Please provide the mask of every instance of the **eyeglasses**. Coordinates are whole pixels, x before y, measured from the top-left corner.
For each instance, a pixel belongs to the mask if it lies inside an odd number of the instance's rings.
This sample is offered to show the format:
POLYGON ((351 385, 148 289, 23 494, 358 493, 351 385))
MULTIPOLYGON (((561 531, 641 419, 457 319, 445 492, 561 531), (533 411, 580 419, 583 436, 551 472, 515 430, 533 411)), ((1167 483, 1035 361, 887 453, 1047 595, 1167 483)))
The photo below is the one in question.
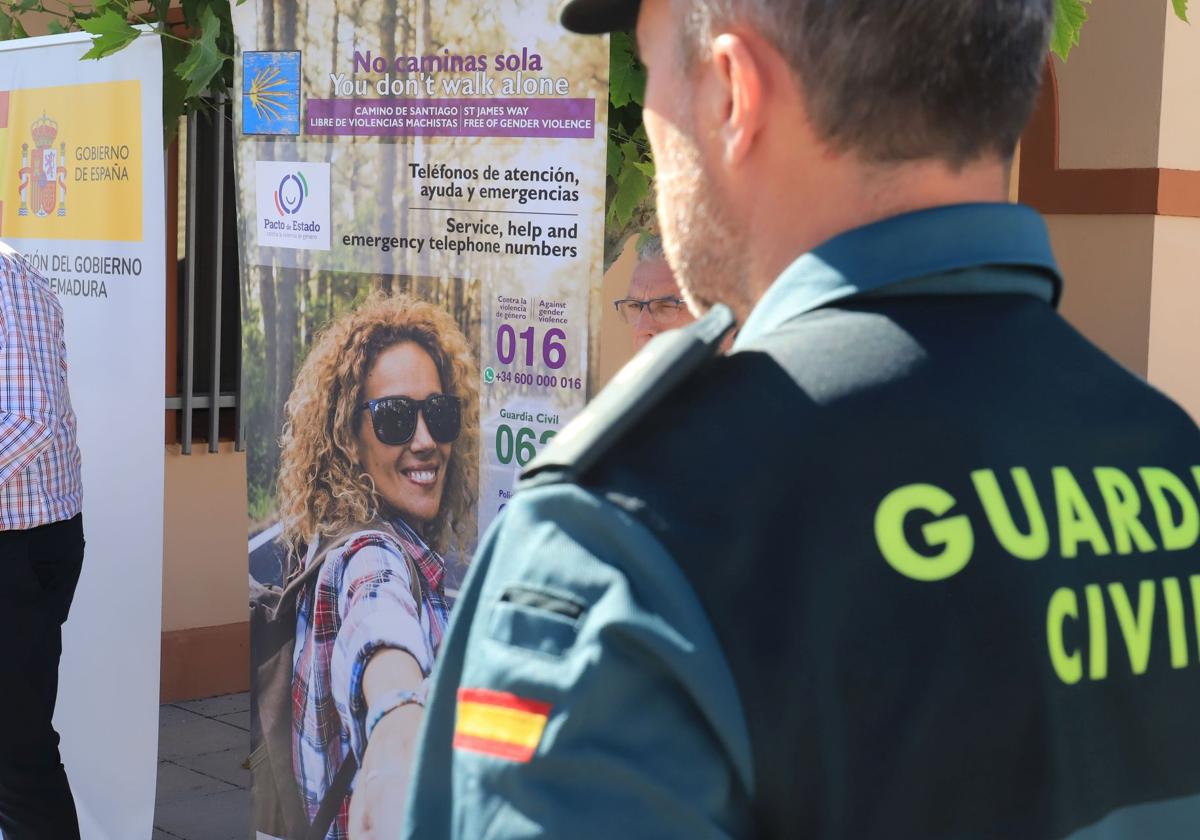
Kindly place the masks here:
POLYGON ((656 324, 664 325, 673 322, 680 314, 686 301, 676 296, 664 296, 645 300, 627 298, 614 301, 614 306, 618 314, 625 323, 632 324, 636 322, 643 310, 648 310, 651 318, 656 324))
POLYGON ((370 410, 373 429, 379 441, 385 445, 396 446, 407 444, 414 437, 418 423, 418 415, 423 416, 431 436, 437 443, 450 443, 457 439, 461 431, 461 400, 457 397, 445 394, 434 394, 421 401, 403 396, 389 396, 369 401, 360 405, 359 410, 370 410))

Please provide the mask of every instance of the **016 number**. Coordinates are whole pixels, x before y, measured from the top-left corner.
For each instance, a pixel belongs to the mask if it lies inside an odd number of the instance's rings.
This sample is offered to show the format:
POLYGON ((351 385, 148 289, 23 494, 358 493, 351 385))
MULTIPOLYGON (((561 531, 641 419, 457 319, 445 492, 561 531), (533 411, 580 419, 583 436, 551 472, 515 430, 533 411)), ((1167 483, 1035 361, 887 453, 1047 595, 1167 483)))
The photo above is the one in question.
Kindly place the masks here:
MULTIPOLYGON (((497 331, 496 347, 497 357, 501 364, 510 365, 517 361, 519 349, 523 349, 523 364, 531 368, 535 363, 535 353, 538 344, 536 327, 531 326, 519 333, 511 324, 502 324, 497 331)), ((543 334, 541 342, 541 364, 552 370, 559 370, 566 364, 567 354, 565 344, 566 332, 559 328, 551 328, 543 334)))

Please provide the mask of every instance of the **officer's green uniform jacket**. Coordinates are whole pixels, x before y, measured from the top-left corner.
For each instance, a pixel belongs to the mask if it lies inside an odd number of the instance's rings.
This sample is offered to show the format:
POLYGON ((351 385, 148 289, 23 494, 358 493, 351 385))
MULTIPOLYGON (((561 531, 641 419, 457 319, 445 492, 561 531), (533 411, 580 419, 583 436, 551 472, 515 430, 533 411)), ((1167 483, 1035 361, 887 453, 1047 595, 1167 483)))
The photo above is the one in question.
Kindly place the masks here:
POLYGON ((701 343, 716 344, 721 312, 648 347, 532 471, 480 549, 441 653, 409 803, 408 838, 495 838, 1011 838, 1022 840, 1170 840, 1200 836, 1200 436, 1184 411, 1092 347, 1054 313, 1060 283, 1042 220, 1026 207, 968 204, 909 214, 847 233, 795 261, 758 303, 728 356, 696 362, 701 343))

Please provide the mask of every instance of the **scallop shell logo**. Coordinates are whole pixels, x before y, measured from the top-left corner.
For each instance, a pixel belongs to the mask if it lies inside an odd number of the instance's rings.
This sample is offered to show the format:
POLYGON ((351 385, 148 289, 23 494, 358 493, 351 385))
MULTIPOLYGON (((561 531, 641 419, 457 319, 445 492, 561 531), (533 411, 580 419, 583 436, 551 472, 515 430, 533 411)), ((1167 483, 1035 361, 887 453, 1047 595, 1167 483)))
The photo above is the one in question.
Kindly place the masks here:
POLYGON ((248 94, 249 102, 259 118, 263 120, 284 118, 287 110, 286 106, 288 83, 278 67, 268 66, 258 70, 252 78, 248 94))

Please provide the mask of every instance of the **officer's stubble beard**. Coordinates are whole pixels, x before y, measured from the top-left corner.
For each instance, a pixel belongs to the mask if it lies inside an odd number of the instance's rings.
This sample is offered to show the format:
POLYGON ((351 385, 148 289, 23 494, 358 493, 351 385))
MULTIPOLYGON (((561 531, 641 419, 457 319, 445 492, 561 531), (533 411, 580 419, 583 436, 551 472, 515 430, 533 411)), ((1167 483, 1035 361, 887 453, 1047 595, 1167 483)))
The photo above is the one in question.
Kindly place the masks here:
POLYGON ((744 253, 745 234, 728 212, 701 150, 694 141, 694 123, 690 107, 680 120, 682 127, 660 117, 661 143, 655 148, 657 212, 666 255, 679 283, 682 294, 693 314, 700 316, 718 302, 731 305, 736 311, 747 312, 754 302, 745 300, 746 290, 740 286, 738 265, 745 265, 748 255, 744 253))

